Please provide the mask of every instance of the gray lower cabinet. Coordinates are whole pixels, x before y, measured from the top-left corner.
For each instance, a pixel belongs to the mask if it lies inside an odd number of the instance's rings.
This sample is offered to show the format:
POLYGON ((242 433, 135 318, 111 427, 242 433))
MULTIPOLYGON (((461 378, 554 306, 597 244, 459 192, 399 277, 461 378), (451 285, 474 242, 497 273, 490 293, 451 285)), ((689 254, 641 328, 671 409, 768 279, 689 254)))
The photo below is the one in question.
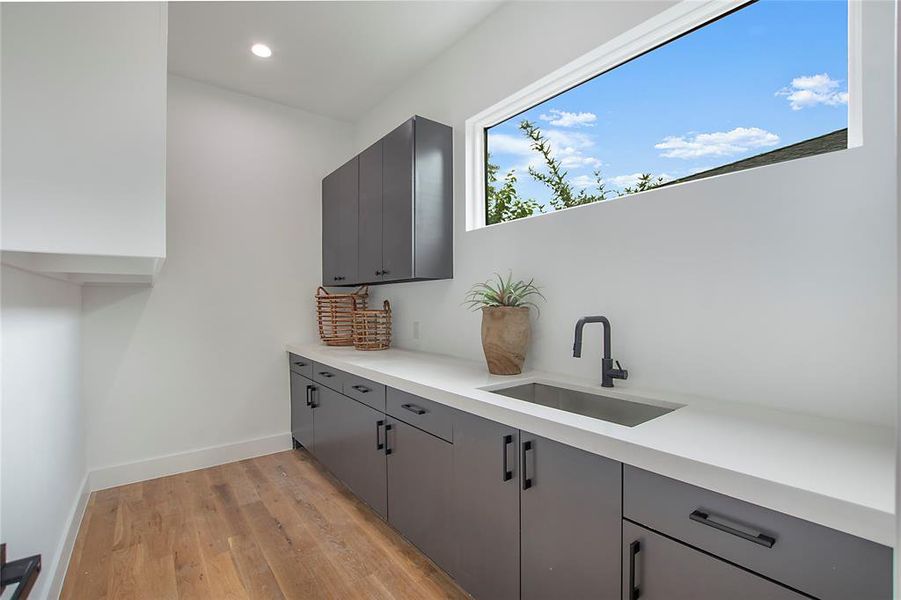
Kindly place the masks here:
POLYGON ((315 431, 315 455, 335 476, 343 482, 361 499, 383 517, 387 517, 387 486, 386 459, 384 449, 384 428, 386 424, 384 414, 328 388, 319 385, 314 395, 315 431))
POLYGON ((583 598, 616 599, 620 590, 620 541, 622 489, 622 464, 521 430, 520 439, 521 570, 521 599, 526 600, 541 600, 549 598, 583 598))
POLYGON ((678 542, 627 521, 623 521, 622 532, 622 600, 629 600, 755 600, 801 600, 806 597, 776 583, 678 542))
POLYGON ((344 285, 356 283, 358 278, 358 210, 359 170, 359 158, 355 157, 324 178, 322 184, 322 268, 324 285, 344 285))
POLYGON ((291 424, 292 437, 298 443, 314 453, 314 425, 313 421, 314 413, 312 406, 312 397, 315 387, 312 381, 294 371, 290 371, 291 424))
POLYGON ((453 573, 454 546, 455 538, 450 521, 452 500, 453 445, 443 440, 394 418, 389 418, 387 438, 388 449, 387 468, 388 490, 388 522, 399 532, 447 572, 453 573))
POLYGON ((518 460, 519 430, 466 413, 455 414, 453 437, 454 441, 453 490, 454 500, 454 531, 457 537, 457 557, 453 574, 463 588, 475 598, 485 600, 506 600, 520 598, 520 557, 519 464, 518 460))

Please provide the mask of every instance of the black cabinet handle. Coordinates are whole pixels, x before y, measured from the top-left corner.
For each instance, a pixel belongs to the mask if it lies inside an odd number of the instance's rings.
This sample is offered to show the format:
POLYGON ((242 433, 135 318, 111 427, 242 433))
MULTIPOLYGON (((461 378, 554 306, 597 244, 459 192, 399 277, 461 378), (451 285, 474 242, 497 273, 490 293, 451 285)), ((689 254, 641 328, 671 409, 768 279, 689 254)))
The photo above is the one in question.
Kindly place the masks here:
POLYGON ((385 455, 389 455, 392 453, 392 449, 389 446, 389 441, 388 432, 392 430, 393 426, 390 424, 385 424, 384 428, 385 432, 384 447, 384 451, 385 455))
POLYGON ((322 377, 329 378, 334 377, 334 374, 330 372, 326 371, 321 371, 317 373, 322 377))
POLYGON ((371 389, 365 386, 361 385, 353 385, 352 388, 353 389, 359 392, 364 394, 369 392, 372 390, 371 389))
POLYGON ((381 274, 384 275, 388 275, 389 273, 389 271, 387 270, 382 270, 381 274))
POLYGON ((385 420, 378 420, 376 424, 376 450, 384 450, 384 444, 381 440, 381 429, 385 424, 385 420))
POLYGON ((334 282, 335 281, 342 281, 346 279, 346 277, 342 276, 337 276, 333 277, 334 282))
POLYGON ((295 361, 293 364, 296 366, 303 367, 307 366, 307 363, 299 361, 295 361))
POLYGON ((771 549, 775 543, 775 538, 759 532, 755 535, 716 521, 711 520, 709 514, 700 510, 695 510, 688 516, 691 520, 757 544, 771 549))
POLYGON ((312 397, 311 399, 312 386, 307 384, 306 389, 306 406, 308 407, 312 407, 312 397))
POLYGON ((378 276, 382 275, 383 271, 379 270, 376 270, 375 273, 376 276, 378 276))
POLYGON ((629 600, 638 600, 641 594, 639 586, 636 586, 635 579, 635 563, 636 555, 641 551, 640 542, 636 540, 631 542, 629 548, 629 600))
POLYGON ((513 436, 508 434, 502 437, 502 453, 503 459, 502 463, 503 473, 503 481, 508 481, 512 479, 513 475, 513 471, 508 469, 508 447, 513 441, 513 436))
POLYGON ((314 400, 314 393, 318 391, 319 388, 314 385, 310 385, 312 386, 308 386, 310 390, 309 394, 310 396, 310 407, 314 409, 320 405, 314 400))
POLYGON ((425 415, 428 411, 422 407, 411 403, 403 404, 402 403, 401 407, 415 414, 420 415, 425 415))
POLYGON ((532 441, 524 441, 521 445, 521 456, 522 490, 526 490, 532 487, 532 479, 527 474, 527 453, 533 449, 532 441))

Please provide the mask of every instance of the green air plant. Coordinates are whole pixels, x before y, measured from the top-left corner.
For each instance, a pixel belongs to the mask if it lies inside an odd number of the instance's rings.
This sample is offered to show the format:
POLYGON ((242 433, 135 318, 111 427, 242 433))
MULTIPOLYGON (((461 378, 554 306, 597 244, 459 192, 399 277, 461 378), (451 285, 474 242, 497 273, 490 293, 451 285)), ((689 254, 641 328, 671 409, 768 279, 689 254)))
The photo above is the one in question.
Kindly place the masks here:
POLYGON ((532 278, 527 282, 522 280, 512 281, 512 271, 505 280, 500 274, 496 273, 494 277, 485 282, 475 284, 466 295, 464 303, 468 305, 473 310, 478 310, 485 307, 533 307, 538 311, 538 307, 533 300, 539 298, 546 300, 532 278))

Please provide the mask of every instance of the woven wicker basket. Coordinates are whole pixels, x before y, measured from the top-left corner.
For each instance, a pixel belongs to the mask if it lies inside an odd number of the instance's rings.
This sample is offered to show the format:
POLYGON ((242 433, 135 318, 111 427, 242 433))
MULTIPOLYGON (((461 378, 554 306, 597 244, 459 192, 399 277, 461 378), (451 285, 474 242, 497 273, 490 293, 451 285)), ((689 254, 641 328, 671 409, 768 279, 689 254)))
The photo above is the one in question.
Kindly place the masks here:
POLYGON ((368 289, 365 285, 350 293, 331 293, 321 286, 317 289, 316 298, 317 317, 320 339, 329 346, 354 346, 354 311, 367 308, 368 289))
POLYGON ((383 350, 389 348, 391 340, 391 311, 389 302, 385 299, 383 309, 357 310, 353 313, 353 344, 355 349, 368 351, 377 350, 383 350))

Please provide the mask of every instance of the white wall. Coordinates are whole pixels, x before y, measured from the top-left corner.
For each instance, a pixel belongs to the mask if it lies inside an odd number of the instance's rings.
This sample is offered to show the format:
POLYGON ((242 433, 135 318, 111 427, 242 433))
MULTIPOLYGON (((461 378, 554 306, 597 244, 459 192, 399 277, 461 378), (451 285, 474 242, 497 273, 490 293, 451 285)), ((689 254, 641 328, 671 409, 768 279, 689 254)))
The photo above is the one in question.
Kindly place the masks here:
POLYGON ((3 3, 2 41, 2 135, 3 175, 2 249, 27 252, 165 257, 165 165, 167 21, 166 3, 153 2, 121 3, 81 3, 3 3))
POLYGON ((79 503, 86 472, 83 414, 81 398, 81 289, 76 286, 3 266, 0 317, 2 324, 2 425, 0 431, 2 445, 0 469, 2 497, 0 521, 11 559, 42 553, 44 567, 33 596, 41 599, 49 592, 60 556, 66 561, 69 552, 63 552, 67 534, 79 503))
POLYGON ((243 441, 274 438, 288 448, 289 412, 285 341, 314 338, 313 294, 320 278, 320 181, 330 165, 349 152, 350 126, 273 103, 225 91, 178 77, 170 77, 169 87, 167 228, 169 257, 154 287, 84 287, 84 388, 87 414, 88 464, 93 469, 243 441))
POLYGON ((617 386, 760 404, 877 423, 893 423, 897 385, 896 149, 892 132, 894 87, 892 3, 864 3, 863 85, 864 145, 859 148, 657 190, 640 195, 470 232, 465 231, 463 124, 464 120, 666 7, 659 3, 508 3, 358 122, 354 151, 360 150, 415 112, 455 127, 455 280, 385 286, 377 291, 392 300, 398 345, 480 359, 479 318, 459 305, 467 287, 497 271, 535 278, 549 299, 536 323, 529 362, 533 367, 592 378, 599 373, 600 331, 591 330, 582 360, 571 359, 572 328, 579 315, 606 314, 613 323, 613 353, 630 371, 630 380, 617 386), (412 340, 412 322, 420 321, 420 340, 412 340))

